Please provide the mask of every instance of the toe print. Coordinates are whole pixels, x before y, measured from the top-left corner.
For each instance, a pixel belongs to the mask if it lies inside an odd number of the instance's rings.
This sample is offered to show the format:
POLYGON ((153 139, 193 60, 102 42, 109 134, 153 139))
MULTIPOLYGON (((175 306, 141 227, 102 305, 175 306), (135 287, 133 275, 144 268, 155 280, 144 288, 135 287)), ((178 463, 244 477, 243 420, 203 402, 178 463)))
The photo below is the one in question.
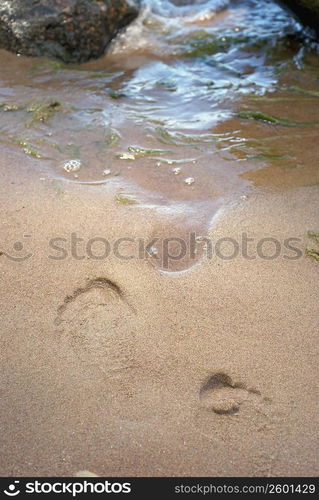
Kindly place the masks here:
POLYGON ((204 408, 220 415, 233 415, 239 412, 242 405, 250 402, 256 398, 260 397, 260 393, 254 389, 247 389, 244 384, 236 383, 233 382, 230 376, 224 373, 215 373, 206 380, 201 387, 199 396, 201 405, 204 408))

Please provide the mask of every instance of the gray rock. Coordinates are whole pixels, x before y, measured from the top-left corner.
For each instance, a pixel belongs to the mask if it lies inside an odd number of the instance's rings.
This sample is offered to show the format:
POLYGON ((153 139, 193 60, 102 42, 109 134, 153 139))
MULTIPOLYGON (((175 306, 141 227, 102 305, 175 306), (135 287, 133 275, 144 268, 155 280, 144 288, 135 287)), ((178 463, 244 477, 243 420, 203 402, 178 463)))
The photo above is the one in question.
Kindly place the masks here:
POLYGON ((278 3, 282 6, 290 10, 301 23, 313 29, 315 33, 319 36, 319 0, 278 0, 278 3))
POLYGON ((5 0, 0 2, 0 47, 26 56, 44 56, 59 59, 67 63, 84 62, 102 55, 115 34, 138 16, 140 0, 5 0))

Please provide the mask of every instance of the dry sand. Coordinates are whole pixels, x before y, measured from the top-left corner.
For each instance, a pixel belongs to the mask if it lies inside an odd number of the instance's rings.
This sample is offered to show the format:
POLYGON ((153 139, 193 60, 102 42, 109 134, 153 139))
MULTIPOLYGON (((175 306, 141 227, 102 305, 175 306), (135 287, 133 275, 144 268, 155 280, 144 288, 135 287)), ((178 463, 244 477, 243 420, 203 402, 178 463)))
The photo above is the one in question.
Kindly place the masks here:
MULTIPOLYGON (((120 260, 112 256, 103 261, 66 259, 59 262, 48 258, 48 240, 54 236, 68 237, 73 231, 85 239, 102 235, 113 241, 121 237, 142 237, 149 240, 157 233, 174 226, 174 217, 140 205, 120 205, 114 201, 117 185, 85 186, 50 179, 35 171, 32 159, 3 149, 0 162, 1 180, 1 248, 8 252, 15 241, 24 241, 24 250, 11 250, 11 255, 18 256, 28 249, 34 256, 19 262, 0 256, 1 284, 1 448, 0 475, 69 476, 81 470, 89 470, 99 475, 118 476, 309 476, 318 474, 318 263, 308 257, 292 260, 202 259, 186 273, 162 273, 146 259, 120 260)), ((317 186, 286 190, 264 191, 230 205, 212 221, 211 237, 237 237, 244 231, 256 239, 271 235, 281 242, 287 237, 304 238, 307 229, 318 229, 319 191, 317 186)))

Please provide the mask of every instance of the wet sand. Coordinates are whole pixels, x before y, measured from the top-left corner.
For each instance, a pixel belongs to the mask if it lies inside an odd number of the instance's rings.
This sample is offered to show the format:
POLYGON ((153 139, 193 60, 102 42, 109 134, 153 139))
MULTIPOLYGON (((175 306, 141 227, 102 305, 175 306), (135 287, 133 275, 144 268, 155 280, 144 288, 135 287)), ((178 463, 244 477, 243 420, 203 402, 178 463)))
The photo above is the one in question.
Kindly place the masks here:
MULTIPOLYGON (((296 260, 249 260, 239 257, 230 261, 204 258, 186 273, 162 273, 146 259, 119 260, 112 255, 104 261, 67 259, 56 262, 48 257, 48 241, 53 237, 67 237, 74 231, 86 240, 97 235, 105 236, 111 241, 123 237, 152 237, 157 228, 170 227, 173 218, 142 207, 120 205, 114 199, 116 191, 112 186, 84 186, 39 179, 31 159, 27 161, 20 153, 3 150, 1 161, 2 245, 16 257, 27 251, 35 255, 20 263, 1 256, 2 293, 1 298, 1 475, 71 475, 81 470, 89 470, 100 475, 193 476, 309 476, 318 474, 317 449, 318 262, 304 256, 296 260), (14 251, 12 246, 24 234, 32 234, 32 238, 24 239, 24 250, 14 251)), ((316 227, 319 207, 318 187, 302 187, 286 191, 264 192, 240 201, 217 218, 209 230, 212 238, 229 237, 238 238, 243 230, 256 239, 271 236, 282 242, 287 237, 304 238, 307 229, 316 227)))

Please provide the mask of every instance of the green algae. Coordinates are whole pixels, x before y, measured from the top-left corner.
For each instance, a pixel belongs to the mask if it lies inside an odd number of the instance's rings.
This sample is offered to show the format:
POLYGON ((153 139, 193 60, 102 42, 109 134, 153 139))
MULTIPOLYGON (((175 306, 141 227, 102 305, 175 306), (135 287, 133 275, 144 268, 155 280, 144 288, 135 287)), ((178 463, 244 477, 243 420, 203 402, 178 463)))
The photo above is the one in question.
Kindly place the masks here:
POLYGON ((132 205, 137 203, 136 200, 133 199, 123 195, 119 194, 117 196, 116 194, 115 201, 118 203, 124 205, 132 205))
POLYGON ((118 100, 127 97, 125 93, 121 92, 122 91, 114 90, 113 89, 108 92, 108 97, 114 100, 118 100))
POLYGON ((51 74, 56 74, 60 72, 61 70, 66 69, 66 67, 63 63, 53 60, 51 61, 46 61, 35 64, 30 70, 29 73, 30 76, 37 75, 37 74, 45 72, 51 74))
POLYGON ((164 127, 166 123, 164 120, 154 119, 150 118, 149 120, 148 118, 149 123, 153 124, 154 125, 164 127))
POLYGON ((251 101, 260 102, 272 103, 291 102, 291 101, 296 102, 297 99, 299 103, 300 102, 308 102, 313 101, 315 100, 315 96, 310 97, 310 94, 309 97, 298 97, 298 99, 294 96, 271 97, 267 96, 253 96, 249 97, 250 102, 251 101))
MULTIPOLYGON (((309 246, 307 246, 306 249, 306 255, 316 260, 317 261, 319 261, 319 250, 313 248, 309 246)), ((313 240, 318 244, 319 244, 319 231, 313 230, 308 230, 307 233, 308 238, 309 238, 313 240)))
POLYGON ((119 160, 133 161, 137 158, 136 157, 134 154, 130 153, 120 153, 116 155, 116 158, 121 159, 119 160))
POLYGON ((246 156, 246 159, 249 160, 255 159, 260 160, 270 160, 277 161, 292 158, 288 155, 282 154, 262 153, 257 153, 255 154, 250 154, 246 156))
POLYGON ((204 143, 216 143, 216 136, 213 134, 186 134, 179 132, 170 132, 163 127, 156 127, 155 131, 157 139, 162 143, 170 145, 186 145, 204 143))
POLYGON ((101 78, 105 79, 106 78, 111 79, 109 78, 114 78, 114 73, 112 73, 101 70, 102 71, 97 71, 89 73, 88 76, 89 79, 97 79, 101 78))
POLYGON ((128 146, 128 151, 136 157, 137 156, 141 157, 146 156, 150 156, 161 155, 170 153, 170 151, 159 149, 149 149, 137 146, 128 146))
POLYGON ((19 146, 21 147, 24 153, 37 159, 43 159, 44 157, 44 155, 43 155, 31 145, 28 141, 22 139, 18 141, 19 146))
POLYGON ((56 100, 52 100, 52 101, 44 103, 38 103, 30 104, 27 108, 27 113, 31 113, 31 117, 26 123, 26 127, 31 127, 36 123, 40 122, 45 123, 51 119, 57 111, 61 110, 61 106, 60 102, 56 100))
POLYGON ((297 122, 267 114, 263 112, 259 111, 241 111, 235 114, 237 118, 254 120, 259 121, 265 122, 271 124, 283 126, 288 127, 297 127, 310 126, 319 125, 319 122, 297 122))
POLYGON ((23 109, 24 108, 14 103, 0 103, 0 107, 2 111, 9 112, 18 111, 23 109))
POLYGON ((312 248, 308 247, 306 249, 306 255, 310 257, 315 259, 315 260, 319 262, 319 251, 316 250, 312 248))
POLYGON ((319 96, 319 91, 309 89, 305 89, 295 86, 288 88, 289 91, 300 93, 305 95, 314 97, 318 98, 319 96))
POLYGON ((198 40, 193 42, 192 42, 182 55, 194 58, 207 56, 212 55, 222 48, 221 44, 216 40, 198 40))
POLYGON ((177 87, 178 88, 175 81, 167 79, 168 80, 163 79, 156 82, 155 86, 162 88, 167 91, 172 92, 173 92, 177 91, 177 87))
MULTIPOLYGON (((238 135, 229 136, 221 137, 216 146, 219 152, 228 152, 239 161, 244 161, 257 160, 269 162, 278 162, 286 160, 292 160, 296 158, 293 155, 284 153, 279 145, 272 144, 274 140, 274 137, 265 137, 261 139, 251 138, 247 139, 238 135)), ((285 139, 285 135, 280 137, 285 139)))
POLYGON ((181 56, 195 58, 201 58, 213 55, 218 52, 227 51, 231 47, 235 45, 247 44, 251 39, 241 33, 237 33, 234 35, 229 32, 225 33, 221 36, 217 37, 209 33, 205 30, 198 30, 186 40, 180 38, 176 38, 172 42, 175 44, 182 46, 181 52, 181 56))

